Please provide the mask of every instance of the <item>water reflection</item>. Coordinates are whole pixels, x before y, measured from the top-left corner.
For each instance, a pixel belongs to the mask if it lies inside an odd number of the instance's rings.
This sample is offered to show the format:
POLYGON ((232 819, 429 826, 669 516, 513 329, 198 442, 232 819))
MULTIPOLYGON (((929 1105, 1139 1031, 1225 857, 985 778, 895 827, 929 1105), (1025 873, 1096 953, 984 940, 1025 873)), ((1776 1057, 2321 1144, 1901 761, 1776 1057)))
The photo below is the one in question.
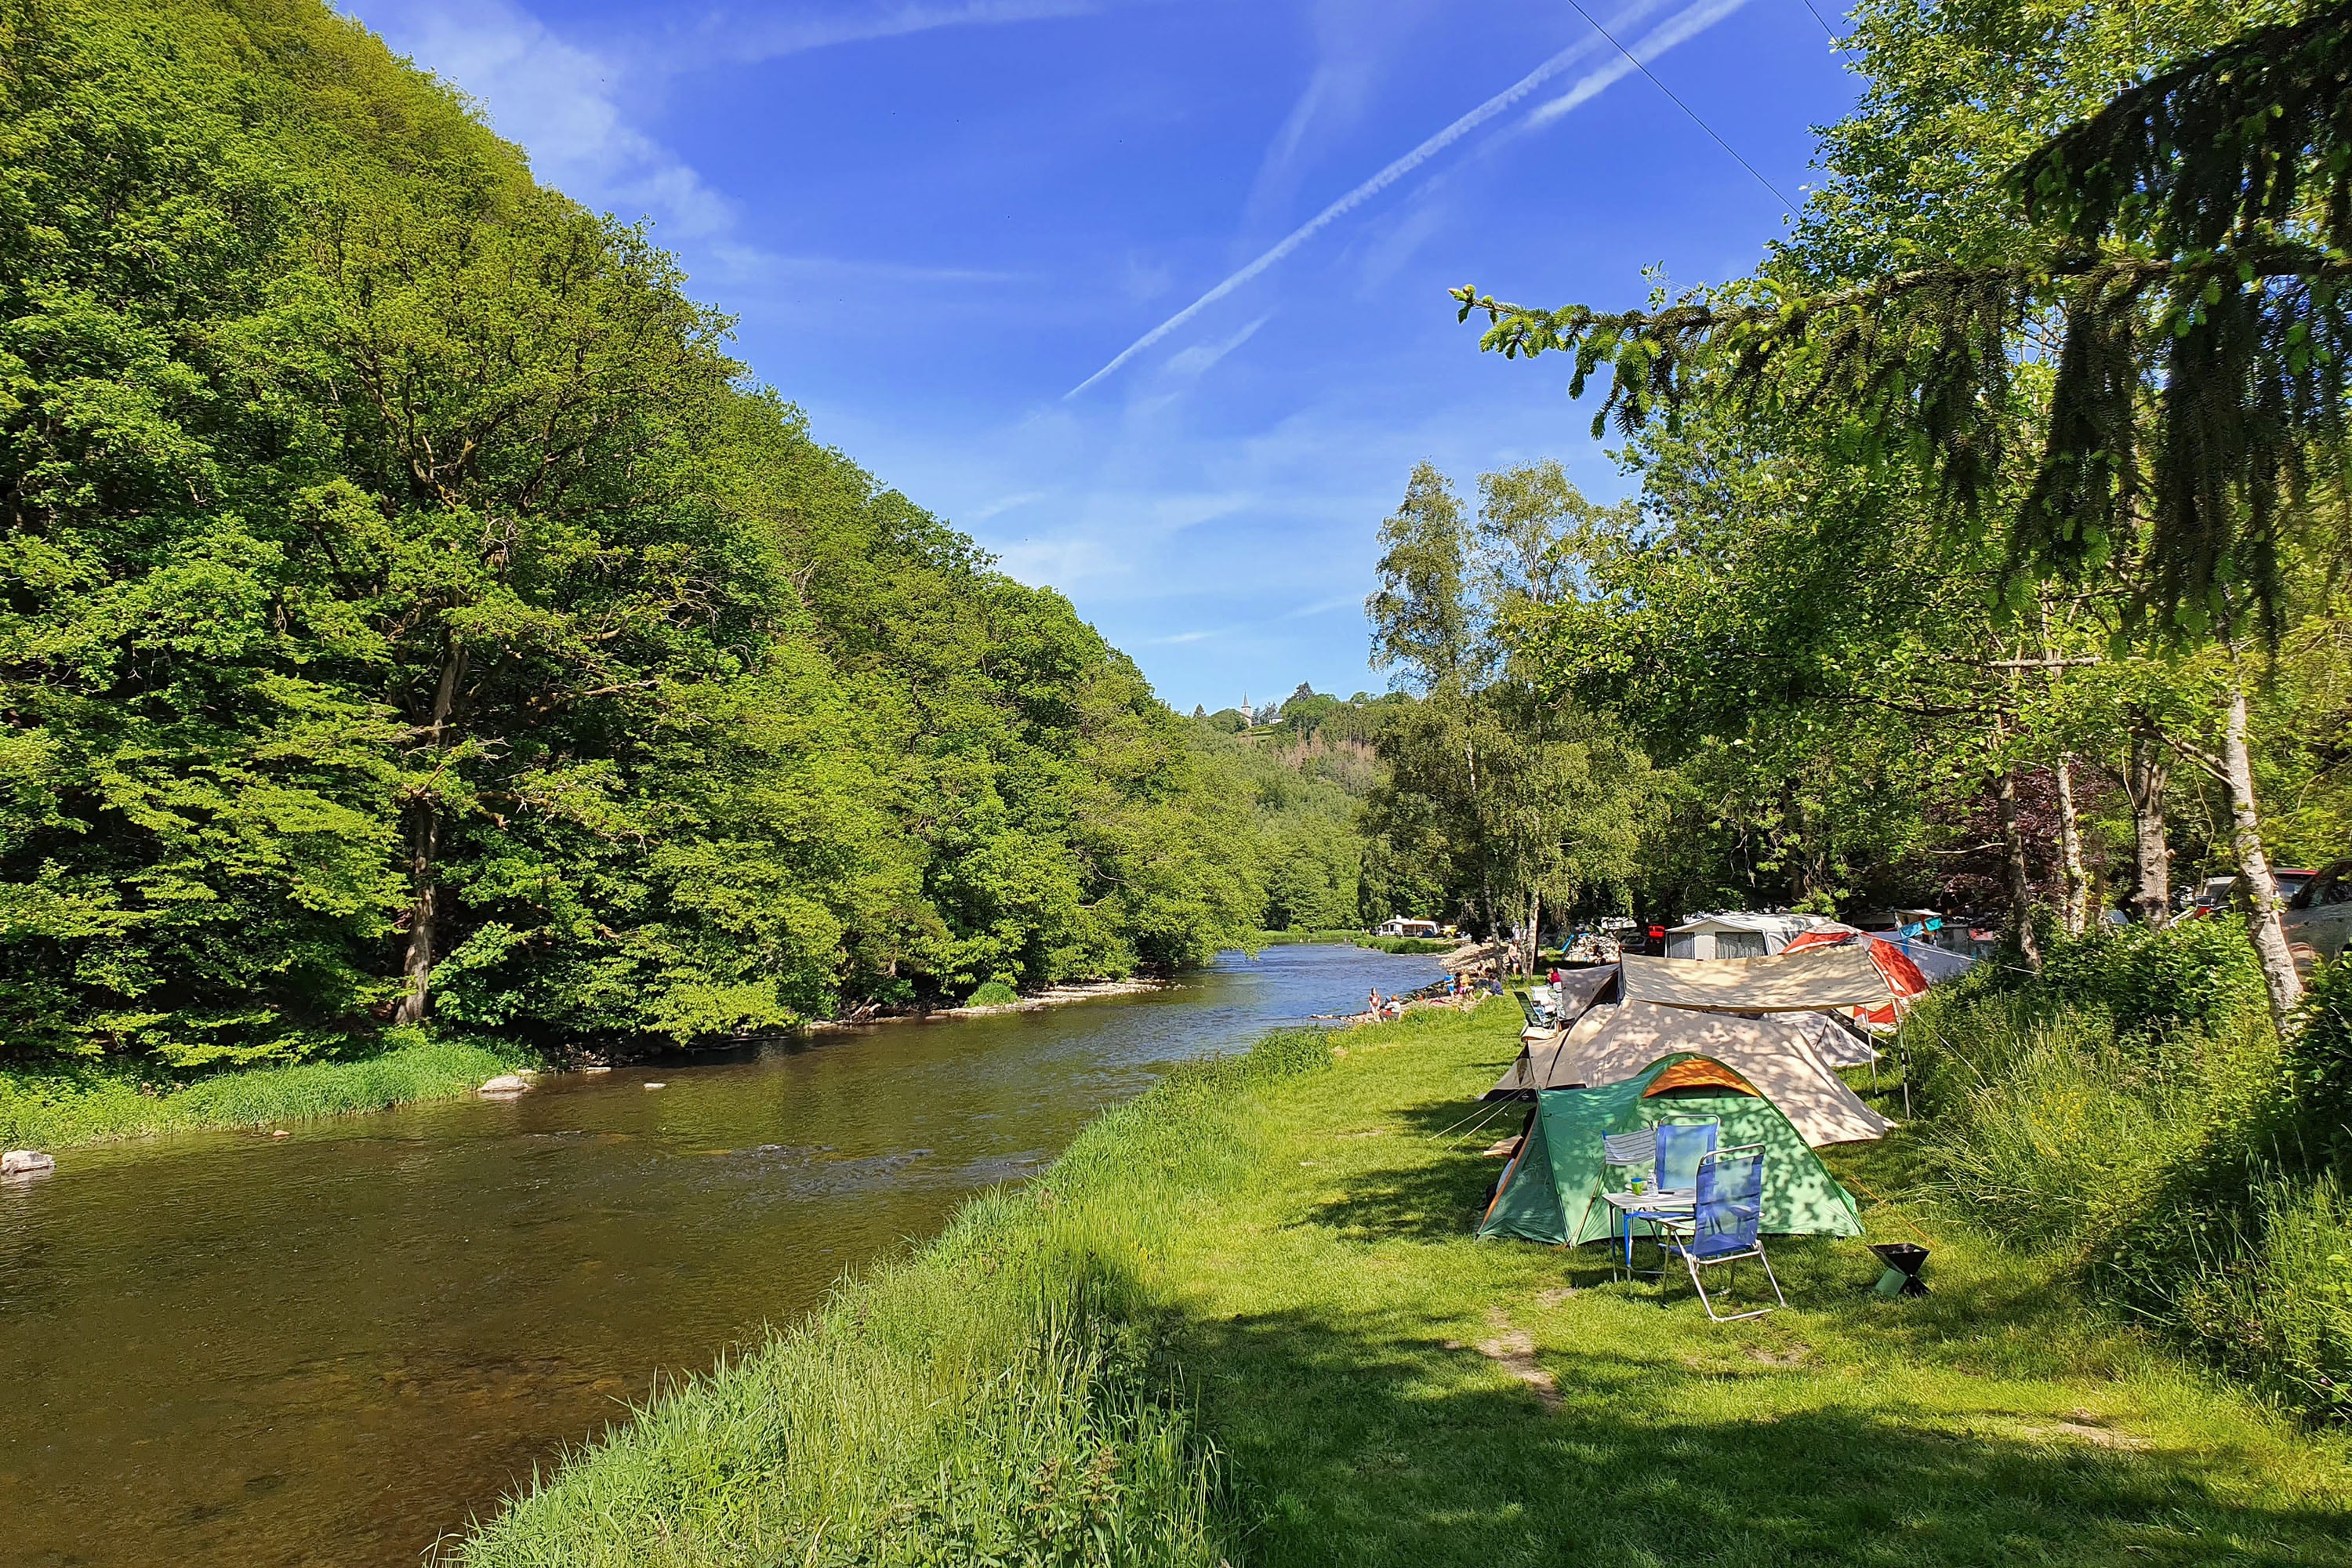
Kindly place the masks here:
POLYGON ((1234 956, 1175 990, 1029 1014, 873 1028, 800 1047, 556 1079, 511 1102, 467 1100, 297 1127, 289 1138, 228 1133, 69 1154, 53 1180, 0 1186, 0 1562, 48 1564, 404 1563, 656 1384, 814 1304, 844 1267, 934 1230, 963 1195, 1047 1163, 1086 1119, 1181 1059, 1244 1046, 1264 1028, 1433 978, 1433 961, 1314 946, 1234 956))

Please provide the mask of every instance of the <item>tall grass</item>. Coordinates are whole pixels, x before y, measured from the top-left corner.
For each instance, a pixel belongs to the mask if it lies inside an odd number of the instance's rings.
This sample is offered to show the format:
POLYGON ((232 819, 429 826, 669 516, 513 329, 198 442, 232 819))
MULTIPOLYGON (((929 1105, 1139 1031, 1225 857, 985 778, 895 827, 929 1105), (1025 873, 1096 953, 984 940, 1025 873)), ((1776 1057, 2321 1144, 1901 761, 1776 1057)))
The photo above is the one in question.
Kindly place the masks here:
POLYGON ((1157 1310, 1133 1283, 1129 1264, 1150 1240, 1156 1196, 1234 1159, 1220 1110, 1241 1088, 1330 1063, 1323 1037, 1307 1033, 1274 1035, 1248 1055, 1181 1070, 1141 1100, 1097 1120, 1040 1184, 972 1200, 935 1243, 844 1284, 818 1316, 634 1413, 633 1423, 580 1453, 452 1553, 467 1568, 595 1568, 600 1565, 1013 1563, 1210 1568, 1227 1558, 1217 1453, 1196 1431, 1157 1310))
POLYGON ((419 1037, 372 1058, 228 1071, 184 1084, 151 1081, 116 1068, 0 1068, 0 1145, 52 1149, 185 1129, 255 1126, 388 1107, 458 1094, 533 1058, 515 1048, 419 1037))
POLYGON ((2138 931, 2058 944, 2040 978, 1993 977, 1930 995, 1906 1023, 1906 1043, 1918 1072, 1929 1148, 1945 1188, 1983 1226, 2013 1245, 2057 1250, 2084 1282, 2167 1335, 2310 1416, 2352 1417, 2352 1213, 2342 1195, 2341 1145, 2329 1141, 2305 1085, 2309 1048, 2285 1053, 2269 1022, 2250 952, 2234 922, 2201 922, 2168 932, 2138 931))

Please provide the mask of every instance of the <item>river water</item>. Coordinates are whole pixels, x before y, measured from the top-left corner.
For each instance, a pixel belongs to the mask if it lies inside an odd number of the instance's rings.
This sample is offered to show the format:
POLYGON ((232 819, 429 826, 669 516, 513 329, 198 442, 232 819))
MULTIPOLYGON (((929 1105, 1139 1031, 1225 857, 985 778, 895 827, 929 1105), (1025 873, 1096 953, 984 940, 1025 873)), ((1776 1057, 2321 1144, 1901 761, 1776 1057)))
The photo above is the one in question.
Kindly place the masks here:
POLYGON ((1244 1047, 1269 1026, 1360 1006, 1368 988, 1407 989, 1438 974, 1433 960, 1318 945, 1233 955, 1169 991, 992 1017, 887 1026, 730 1057, 555 1079, 511 1103, 462 1100, 293 1126, 289 1135, 211 1133, 67 1154, 51 1178, 0 1184, 0 1563, 101 1565, 408 1564, 655 1388, 810 1309, 845 1268, 934 1232, 963 1196, 1047 1164, 1087 1118, 1183 1059, 1244 1047))

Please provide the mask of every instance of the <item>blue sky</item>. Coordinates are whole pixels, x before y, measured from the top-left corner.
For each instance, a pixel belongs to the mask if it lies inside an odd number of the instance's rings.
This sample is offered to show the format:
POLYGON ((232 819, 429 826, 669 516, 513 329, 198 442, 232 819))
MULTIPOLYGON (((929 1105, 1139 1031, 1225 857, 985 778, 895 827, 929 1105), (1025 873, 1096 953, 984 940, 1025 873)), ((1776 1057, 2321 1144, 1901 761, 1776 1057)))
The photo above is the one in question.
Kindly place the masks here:
MULTIPOLYGON (((992 550, 1014 577, 1059 588, 1180 707, 1288 693, 1374 689, 1360 603, 1374 584, 1375 534, 1416 459, 1433 458, 1469 491, 1478 472, 1549 455, 1600 499, 1625 486, 1566 394, 1563 362, 1509 363, 1479 353, 1444 291, 1465 281, 1523 302, 1637 303, 1648 264, 1688 284, 1747 271, 1789 210, 1564 0, 1493 0, 1480 6, 1379 0, 839 0, 726 8, 601 0, 349 0, 349 9, 403 52, 468 92, 547 180, 587 204, 653 223, 703 298, 738 315, 740 357, 809 413, 818 435, 992 550)), ((1589 0, 1585 8, 1781 194, 1801 201, 1815 126, 1845 112, 1857 89, 1814 11, 1837 20, 1835 0, 1589 0)))

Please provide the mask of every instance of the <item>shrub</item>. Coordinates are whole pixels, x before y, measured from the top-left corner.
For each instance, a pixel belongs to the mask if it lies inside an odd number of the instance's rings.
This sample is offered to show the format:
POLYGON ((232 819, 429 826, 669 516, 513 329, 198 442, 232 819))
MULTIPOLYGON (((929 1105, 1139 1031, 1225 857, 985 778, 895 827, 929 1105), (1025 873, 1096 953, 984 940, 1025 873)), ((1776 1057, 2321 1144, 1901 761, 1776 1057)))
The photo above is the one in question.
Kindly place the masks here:
POLYGON ((2287 1063, 2289 1080, 2306 1134, 2340 1162, 2352 1151, 2352 952, 2321 967, 2313 974, 2298 1016, 2298 1029, 2288 1049, 2287 1063))
POLYGON ((1006 1005, 1018 1002, 1020 998, 1013 986, 1001 976, 988 980, 973 990, 966 999, 964 1005, 976 1007, 1006 1005))
POLYGON ((2271 1177, 2253 1185, 2251 1225, 2227 1237, 2181 1297, 2182 1328, 2235 1373, 2310 1414, 2340 1420, 2352 1416, 2352 1205, 2332 1173, 2309 1183, 2271 1177))
POLYGON ((2098 930, 2079 938, 2056 940, 2050 945, 2036 989, 2051 998, 2097 1008, 2111 1017, 2119 1035, 2141 1037, 2225 1027, 2239 1015, 2259 1011, 2265 1005, 2262 979, 2242 916, 2231 915, 2157 928, 2140 925, 2098 930))

